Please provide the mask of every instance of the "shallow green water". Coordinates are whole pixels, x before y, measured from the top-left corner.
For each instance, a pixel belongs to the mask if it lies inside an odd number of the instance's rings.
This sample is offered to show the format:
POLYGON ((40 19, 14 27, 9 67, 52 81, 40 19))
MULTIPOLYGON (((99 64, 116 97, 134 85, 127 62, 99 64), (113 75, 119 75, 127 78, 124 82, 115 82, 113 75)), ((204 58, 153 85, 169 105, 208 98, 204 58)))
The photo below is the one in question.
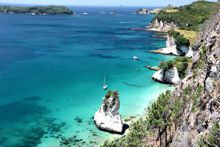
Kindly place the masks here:
POLYGON ((62 16, 42 16, 20 15, 10 15, 0 14, 1 23, 0 40, 0 145, 13 145, 20 146, 24 145, 35 146, 57 146, 62 137, 70 137, 75 136, 75 145, 88 146, 101 143, 105 139, 112 136, 111 134, 99 131, 95 126, 92 119, 94 114, 100 106, 102 98, 106 92, 102 90, 103 78, 105 74, 109 89, 118 89, 120 94, 121 107, 120 111, 123 117, 131 115, 140 115, 144 113, 144 108, 152 102, 161 91, 165 91, 168 86, 153 82, 151 79, 153 72, 146 69, 142 66, 149 65, 158 65, 161 60, 166 60, 171 57, 146 53, 150 50, 164 47, 166 41, 160 38, 156 38, 154 33, 145 31, 144 27, 149 24, 153 16, 152 15, 142 16, 132 14, 136 8, 121 8, 118 15, 100 14, 104 10, 107 12, 116 8, 91 8, 72 8, 78 12, 88 11, 90 15, 62 16), (135 61, 131 58, 135 55, 141 60, 135 61))

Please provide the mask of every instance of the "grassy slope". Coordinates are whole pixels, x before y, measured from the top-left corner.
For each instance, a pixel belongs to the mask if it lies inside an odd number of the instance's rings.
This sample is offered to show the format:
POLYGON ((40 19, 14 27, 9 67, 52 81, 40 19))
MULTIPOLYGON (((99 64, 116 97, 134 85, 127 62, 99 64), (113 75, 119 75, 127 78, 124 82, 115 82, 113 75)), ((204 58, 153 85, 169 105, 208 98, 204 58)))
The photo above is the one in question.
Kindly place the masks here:
POLYGON ((191 45, 195 43, 197 36, 198 35, 196 31, 184 30, 176 29, 175 31, 179 32, 181 34, 186 38, 189 39, 191 45))
POLYGON ((175 9, 179 11, 177 11, 172 13, 170 13, 165 10, 163 10, 155 17, 159 20, 165 21, 169 23, 170 22, 174 22, 180 28, 178 29, 185 30, 198 31, 201 25, 202 24, 207 20, 209 19, 212 14, 217 12, 219 7, 220 7, 220 4, 215 2, 199 1, 198 1, 191 4, 179 7, 175 9))

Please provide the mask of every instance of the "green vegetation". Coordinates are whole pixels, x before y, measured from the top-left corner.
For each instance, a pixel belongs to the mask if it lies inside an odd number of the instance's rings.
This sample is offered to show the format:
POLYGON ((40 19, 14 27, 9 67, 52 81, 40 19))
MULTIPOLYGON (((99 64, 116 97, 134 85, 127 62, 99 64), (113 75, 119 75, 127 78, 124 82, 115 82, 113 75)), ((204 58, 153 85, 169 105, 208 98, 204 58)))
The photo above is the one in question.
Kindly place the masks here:
POLYGON ((194 71, 193 69, 194 75, 194 77, 198 75, 201 71, 203 71, 205 67, 206 55, 208 48, 204 45, 203 44, 200 48, 199 53, 200 57, 199 55, 199 60, 193 65, 194 67, 194 71))
POLYGON ((159 68, 164 70, 165 73, 168 69, 169 69, 175 66, 176 66, 177 69, 179 74, 180 78, 184 78, 187 73, 187 69, 189 65, 191 62, 191 58, 185 57, 177 57, 174 59, 169 61, 161 62, 159 66, 159 68))
POLYGON ((145 119, 142 119, 142 118, 130 125, 130 131, 125 135, 112 141, 106 141, 103 145, 103 147, 107 146, 110 147, 118 147, 125 146, 123 147, 135 146, 137 147, 142 146, 144 139, 150 136, 156 132, 157 132, 157 139, 154 140, 156 141, 160 141, 161 145, 162 144, 162 140, 161 136, 165 133, 165 138, 163 142, 167 143, 168 139, 168 129, 169 131, 173 120, 179 117, 180 107, 179 99, 174 99, 172 96, 171 91, 167 91, 166 93, 162 93, 158 98, 156 102, 155 102, 149 107, 148 108, 147 115, 145 119))
POLYGON ((109 90, 105 96, 106 99, 107 97, 107 99, 115 95, 113 94, 116 92, 109 90))
POLYGON ((194 112, 196 107, 197 107, 198 104, 200 99, 199 99, 202 93, 203 89, 204 88, 200 85, 196 87, 192 95, 193 104, 192 109, 193 113, 194 112))
POLYGON ((220 124, 218 124, 216 123, 212 129, 210 133, 207 138, 208 144, 211 146, 220 146, 220 139, 219 141, 220 137, 220 124))
POLYGON ((142 119, 139 119, 139 120, 135 122, 130 126, 130 130, 129 133, 119 138, 115 139, 111 141, 105 141, 101 147, 107 147, 105 146, 112 147, 129 147, 131 146, 140 147, 142 143, 142 139, 148 135, 149 133, 147 129, 147 121, 142 119))
POLYGON ((198 31, 200 27, 205 21, 209 19, 211 15, 218 11, 219 7, 220 7, 220 3, 204 1, 199 1, 195 2, 191 3, 193 4, 182 6, 174 9, 177 11, 171 13, 166 11, 167 10, 163 10, 155 17, 159 20, 165 21, 168 23, 172 23, 172 22, 178 26, 180 30, 187 30, 198 31))
POLYGON ((207 147, 205 146, 215 147, 220 146, 220 139, 219 141, 220 137, 220 124, 216 123, 212 128, 210 132, 207 136, 203 137, 202 136, 198 142, 198 146, 201 147, 207 147))
POLYGON ((104 111, 107 111, 108 109, 108 105, 110 109, 111 108, 115 105, 116 101, 116 100, 118 97, 118 91, 113 91, 109 90, 105 96, 104 101, 104 106, 103 107, 104 111), (109 100, 107 100, 111 97, 113 97, 112 101, 113 102, 109 104, 109 100))
POLYGON ((74 13, 71 10, 63 6, 42 6, 26 7, 10 6, 0 6, 0 13, 10 13, 27 14, 44 15, 53 15, 64 14, 71 15, 74 13))
POLYGON ((175 31, 180 33, 182 35, 187 39, 189 39, 190 43, 190 45, 193 45, 196 41, 197 36, 197 32, 195 31, 183 30, 175 29, 175 31))
POLYGON ((180 33, 173 30, 171 30, 168 32, 169 36, 172 36, 175 40, 175 44, 177 45, 177 49, 179 49, 183 46, 189 47, 190 43, 189 39, 187 39, 181 34, 180 33))
POLYGON ((158 100, 154 103, 153 103, 151 107, 148 108, 148 114, 147 118, 148 124, 149 129, 154 129, 158 130, 158 139, 160 140, 160 144, 162 144, 161 135, 164 131, 165 135, 165 146, 167 143, 167 131, 169 126, 171 126, 170 119, 171 113, 171 109, 172 105, 170 105, 171 99, 171 92, 169 91, 165 92, 167 93, 162 93, 158 98, 158 100))
MULTIPOLYGON (((184 114, 185 108, 189 106, 189 103, 193 102, 193 105, 197 105, 201 96, 203 89, 202 85, 197 85, 196 87, 186 86, 180 94, 176 95, 172 94, 170 90, 165 93, 162 93, 158 98, 152 105, 148 107, 147 112, 145 119, 140 119, 132 124, 131 125, 128 133, 120 138, 115 139, 111 141, 105 141, 102 147, 119 147, 123 146, 124 147, 128 147, 132 146, 139 147, 145 145, 150 142, 159 142, 161 146, 165 146, 169 144, 170 140, 169 140, 172 136, 171 130, 175 131, 180 123, 179 120, 182 120, 182 115, 184 114), (154 136, 153 141, 150 137, 154 136), (196 91, 192 91, 193 88, 196 91)), ((219 138, 219 133, 220 125, 216 125, 212 130, 206 140, 208 140, 209 144, 216 146, 216 143, 219 143, 217 139, 219 138)))

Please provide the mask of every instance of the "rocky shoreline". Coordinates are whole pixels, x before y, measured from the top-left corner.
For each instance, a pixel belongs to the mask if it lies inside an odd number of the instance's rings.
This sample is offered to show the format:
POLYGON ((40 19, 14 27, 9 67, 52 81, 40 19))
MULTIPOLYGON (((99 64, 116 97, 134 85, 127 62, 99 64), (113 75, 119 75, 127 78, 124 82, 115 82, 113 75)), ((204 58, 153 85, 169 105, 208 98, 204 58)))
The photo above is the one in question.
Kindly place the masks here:
MULTIPOLYGON (((153 79, 159 81, 176 84, 176 89, 172 92, 168 91, 160 95, 155 103, 148 109, 148 113, 145 119, 140 119, 135 123, 131 133, 126 137, 123 136, 121 139, 117 139, 112 142, 105 142, 103 146, 110 146, 114 145, 125 146, 166 146, 177 147, 182 146, 186 147, 197 146, 220 146, 220 137, 219 133, 220 129, 220 65, 220 14, 219 12, 214 16, 210 18, 209 22, 204 25, 197 40, 197 43, 193 45, 193 49, 189 49, 188 53, 192 59, 192 65, 187 67, 187 73, 184 78, 180 80, 178 76, 177 68, 171 64, 166 65, 166 72, 161 69, 153 74, 153 79), (163 78, 171 76, 168 80, 163 78), (165 76, 167 74, 170 76, 165 76)), ((164 31, 165 29, 152 28, 153 30, 160 31, 164 31)), ((159 53, 164 53, 164 50, 160 50, 159 53)), ((207 3, 205 2, 197 2, 200 3, 207 3)), ((169 46, 166 47, 170 49, 169 46)))

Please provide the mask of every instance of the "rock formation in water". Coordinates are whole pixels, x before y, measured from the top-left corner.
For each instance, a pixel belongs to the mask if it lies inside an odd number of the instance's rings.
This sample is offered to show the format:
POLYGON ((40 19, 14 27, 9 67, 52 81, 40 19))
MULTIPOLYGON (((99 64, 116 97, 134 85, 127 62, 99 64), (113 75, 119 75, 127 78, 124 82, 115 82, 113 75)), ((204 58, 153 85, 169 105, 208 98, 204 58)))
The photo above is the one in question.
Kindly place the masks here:
POLYGON ((168 33, 167 37, 166 46, 165 48, 157 49, 159 50, 154 50, 152 51, 153 53, 166 54, 181 56, 193 57, 193 52, 189 44, 181 44, 179 43, 180 39, 175 37, 180 37, 185 38, 184 36, 175 31, 176 30, 178 29, 177 25, 171 22, 172 23, 168 23, 164 21, 160 21, 156 18, 148 28, 149 31, 164 32, 168 33))
POLYGON ((174 37, 173 37, 169 35, 167 35, 166 47, 165 48, 157 49, 159 50, 154 50, 151 52, 156 53, 162 54, 175 55, 180 56, 193 57, 193 52, 191 48, 192 47, 184 46, 185 45, 181 46, 177 46, 174 37))
POLYGON ((172 30, 177 29, 177 25, 173 23, 169 23, 161 21, 160 21, 156 18, 153 22, 148 28, 149 31, 153 31, 164 32, 169 32, 167 31, 172 30))
POLYGON ((102 105, 100 106, 99 110, 95 113, 94 118, 95 123, 98 128, 105 131, 116 133, 122 133, 123 131, 123 123, 121 117, 119 113, 120 104, 118 91, 109 91, 105 96, 103 99, 102 105))
POLYGON ((152 77, 153 80, 163 83, 174 84, 178 84, 180 82, 180 78, 178 74, 177 68, 176 67, 172 67, 174 68, 171 68, 165 71, 162 69, 158 70, 160 71, 155 72, 153 76, 152 77))

